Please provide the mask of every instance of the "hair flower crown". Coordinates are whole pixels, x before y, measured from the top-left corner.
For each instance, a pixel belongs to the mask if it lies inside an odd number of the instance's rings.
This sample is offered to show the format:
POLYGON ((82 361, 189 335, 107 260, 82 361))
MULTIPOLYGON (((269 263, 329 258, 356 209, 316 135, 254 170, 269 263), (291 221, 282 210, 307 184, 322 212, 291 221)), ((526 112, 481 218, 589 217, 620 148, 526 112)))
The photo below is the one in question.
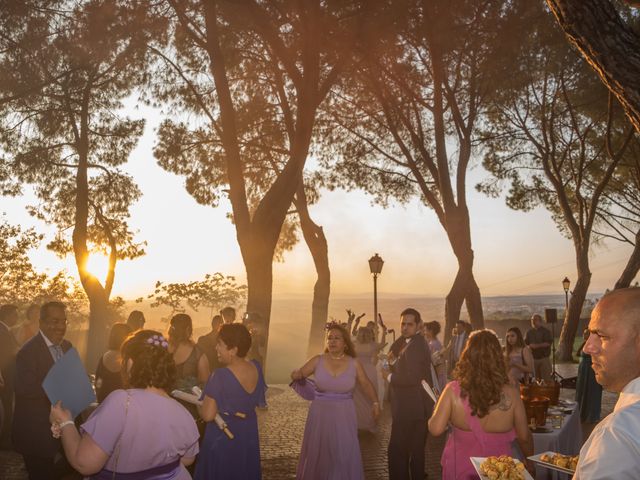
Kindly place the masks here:
POLYGON ((164 336, 155 334, 154 335, 148 338, 147 337, 146 343, 155 346, 159 346, 165 349, 169 348, 168 347, 168 343, 164 336))

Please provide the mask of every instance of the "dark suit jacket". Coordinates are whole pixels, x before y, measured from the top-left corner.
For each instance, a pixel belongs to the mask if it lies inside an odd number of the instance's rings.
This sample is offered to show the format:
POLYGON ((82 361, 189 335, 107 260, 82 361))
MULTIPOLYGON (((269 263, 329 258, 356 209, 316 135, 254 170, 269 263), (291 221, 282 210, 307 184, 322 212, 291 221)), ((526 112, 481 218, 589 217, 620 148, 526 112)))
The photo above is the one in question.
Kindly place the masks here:
POLYGON ((431 375, 431 356, 429 346, 422 335, 416 333, 411 339, 409 343, 402 352, 402 348, 406 345, 406 340, 403 336, 391 345, 391 350, 396 356, 400 354, 397 360, 391 367, 390 398, 393 421, 404 421, 425 420, 430 417, 433 407, 433 402, 423 388, 420 382, 424 379, 433 386, 431 375))
MULTIPOLYGON (((49 420, 51 404, 42 386, 43 380, 54 363, 53 358, 41 334, 38 333, 24 344, 17 354, 16 361, 15 392, 15 406, 13 422, 13 443, 15 450, 24 455, 31 455, 49 458, 53 458, 61 449, 60 440, 52 437, 49 420)), ((68 351, 72 346, 69 341, 63 340, 61 347, 64 352, 68 351)))

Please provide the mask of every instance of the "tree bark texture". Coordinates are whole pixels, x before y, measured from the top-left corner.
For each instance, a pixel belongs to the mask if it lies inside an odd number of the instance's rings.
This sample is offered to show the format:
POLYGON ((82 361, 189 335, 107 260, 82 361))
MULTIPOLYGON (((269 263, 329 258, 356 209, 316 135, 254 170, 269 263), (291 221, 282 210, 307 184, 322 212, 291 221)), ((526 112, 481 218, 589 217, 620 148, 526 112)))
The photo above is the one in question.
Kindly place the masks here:
POLYGON ((607 88, 616 96, 636 130, 640 134, 640 36, 622 20, 613 3, 608 0, 547 0, 548 5, 571 43, 576 47, 598 75, 607 88))
POLYGON ((588 244, 577 252, 576 261, 578 277, 569 300, 569 307, 566 313, 566 317, 561 330, 556 357, 556 361, 573 361, 573 344, 579 323, 582 310, 589 287, 592 274, 589 268, 588 253, 589 248, 588 244))
POLYGON ((328 244, 322 228, 311 219, 308 209, 308 204, 301 180, 294 202, 297 209, 303 236, 312 256, 317 276, 313 294, 311 324, 307 353, 309 357, 321 351, 324 343, 325 326, 328 318, 328 307, 330 292, 330 274, 328 254, 328 244))
POLYGON ((615 284, 614 289, 628 288, 637 275, 640 270, 640 228, 636 233, 634 249, 621 275, 615 284))

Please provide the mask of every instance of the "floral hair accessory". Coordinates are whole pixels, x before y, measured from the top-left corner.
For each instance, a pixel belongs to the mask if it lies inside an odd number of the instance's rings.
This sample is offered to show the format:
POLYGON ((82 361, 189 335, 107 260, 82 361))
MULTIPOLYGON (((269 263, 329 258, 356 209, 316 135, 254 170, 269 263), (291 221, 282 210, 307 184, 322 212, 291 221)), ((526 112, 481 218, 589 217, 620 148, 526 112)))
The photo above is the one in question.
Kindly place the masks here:
POLYGON ((335 328, 342 327, 341 323, 337 321, 333 320, 331 321, 326 323, 325 326, 325 330, 327 330, 327 331, 335 328))
POLYGON ((148 338, 147 337, 146 343, 151 344, 149 345, 159 346, 165 349, 169 348, 168 347, 168 343, 164 336, 155 334, 154 335, 148 338))

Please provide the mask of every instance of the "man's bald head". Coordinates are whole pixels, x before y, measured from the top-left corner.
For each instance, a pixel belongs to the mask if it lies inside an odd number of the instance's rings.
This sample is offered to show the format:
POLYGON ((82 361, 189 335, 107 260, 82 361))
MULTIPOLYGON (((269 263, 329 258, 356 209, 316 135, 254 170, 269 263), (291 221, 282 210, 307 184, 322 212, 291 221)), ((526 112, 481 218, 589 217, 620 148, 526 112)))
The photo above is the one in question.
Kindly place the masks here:
POLYGON ((592 356, 592 367, 596 375, 596 379, 602 386, 611 391, 620 392, 631 381, 640 376, 640 288, 617 289, 601 298, 593 311, 589 325, 590 335, 582 351, 592 356))

